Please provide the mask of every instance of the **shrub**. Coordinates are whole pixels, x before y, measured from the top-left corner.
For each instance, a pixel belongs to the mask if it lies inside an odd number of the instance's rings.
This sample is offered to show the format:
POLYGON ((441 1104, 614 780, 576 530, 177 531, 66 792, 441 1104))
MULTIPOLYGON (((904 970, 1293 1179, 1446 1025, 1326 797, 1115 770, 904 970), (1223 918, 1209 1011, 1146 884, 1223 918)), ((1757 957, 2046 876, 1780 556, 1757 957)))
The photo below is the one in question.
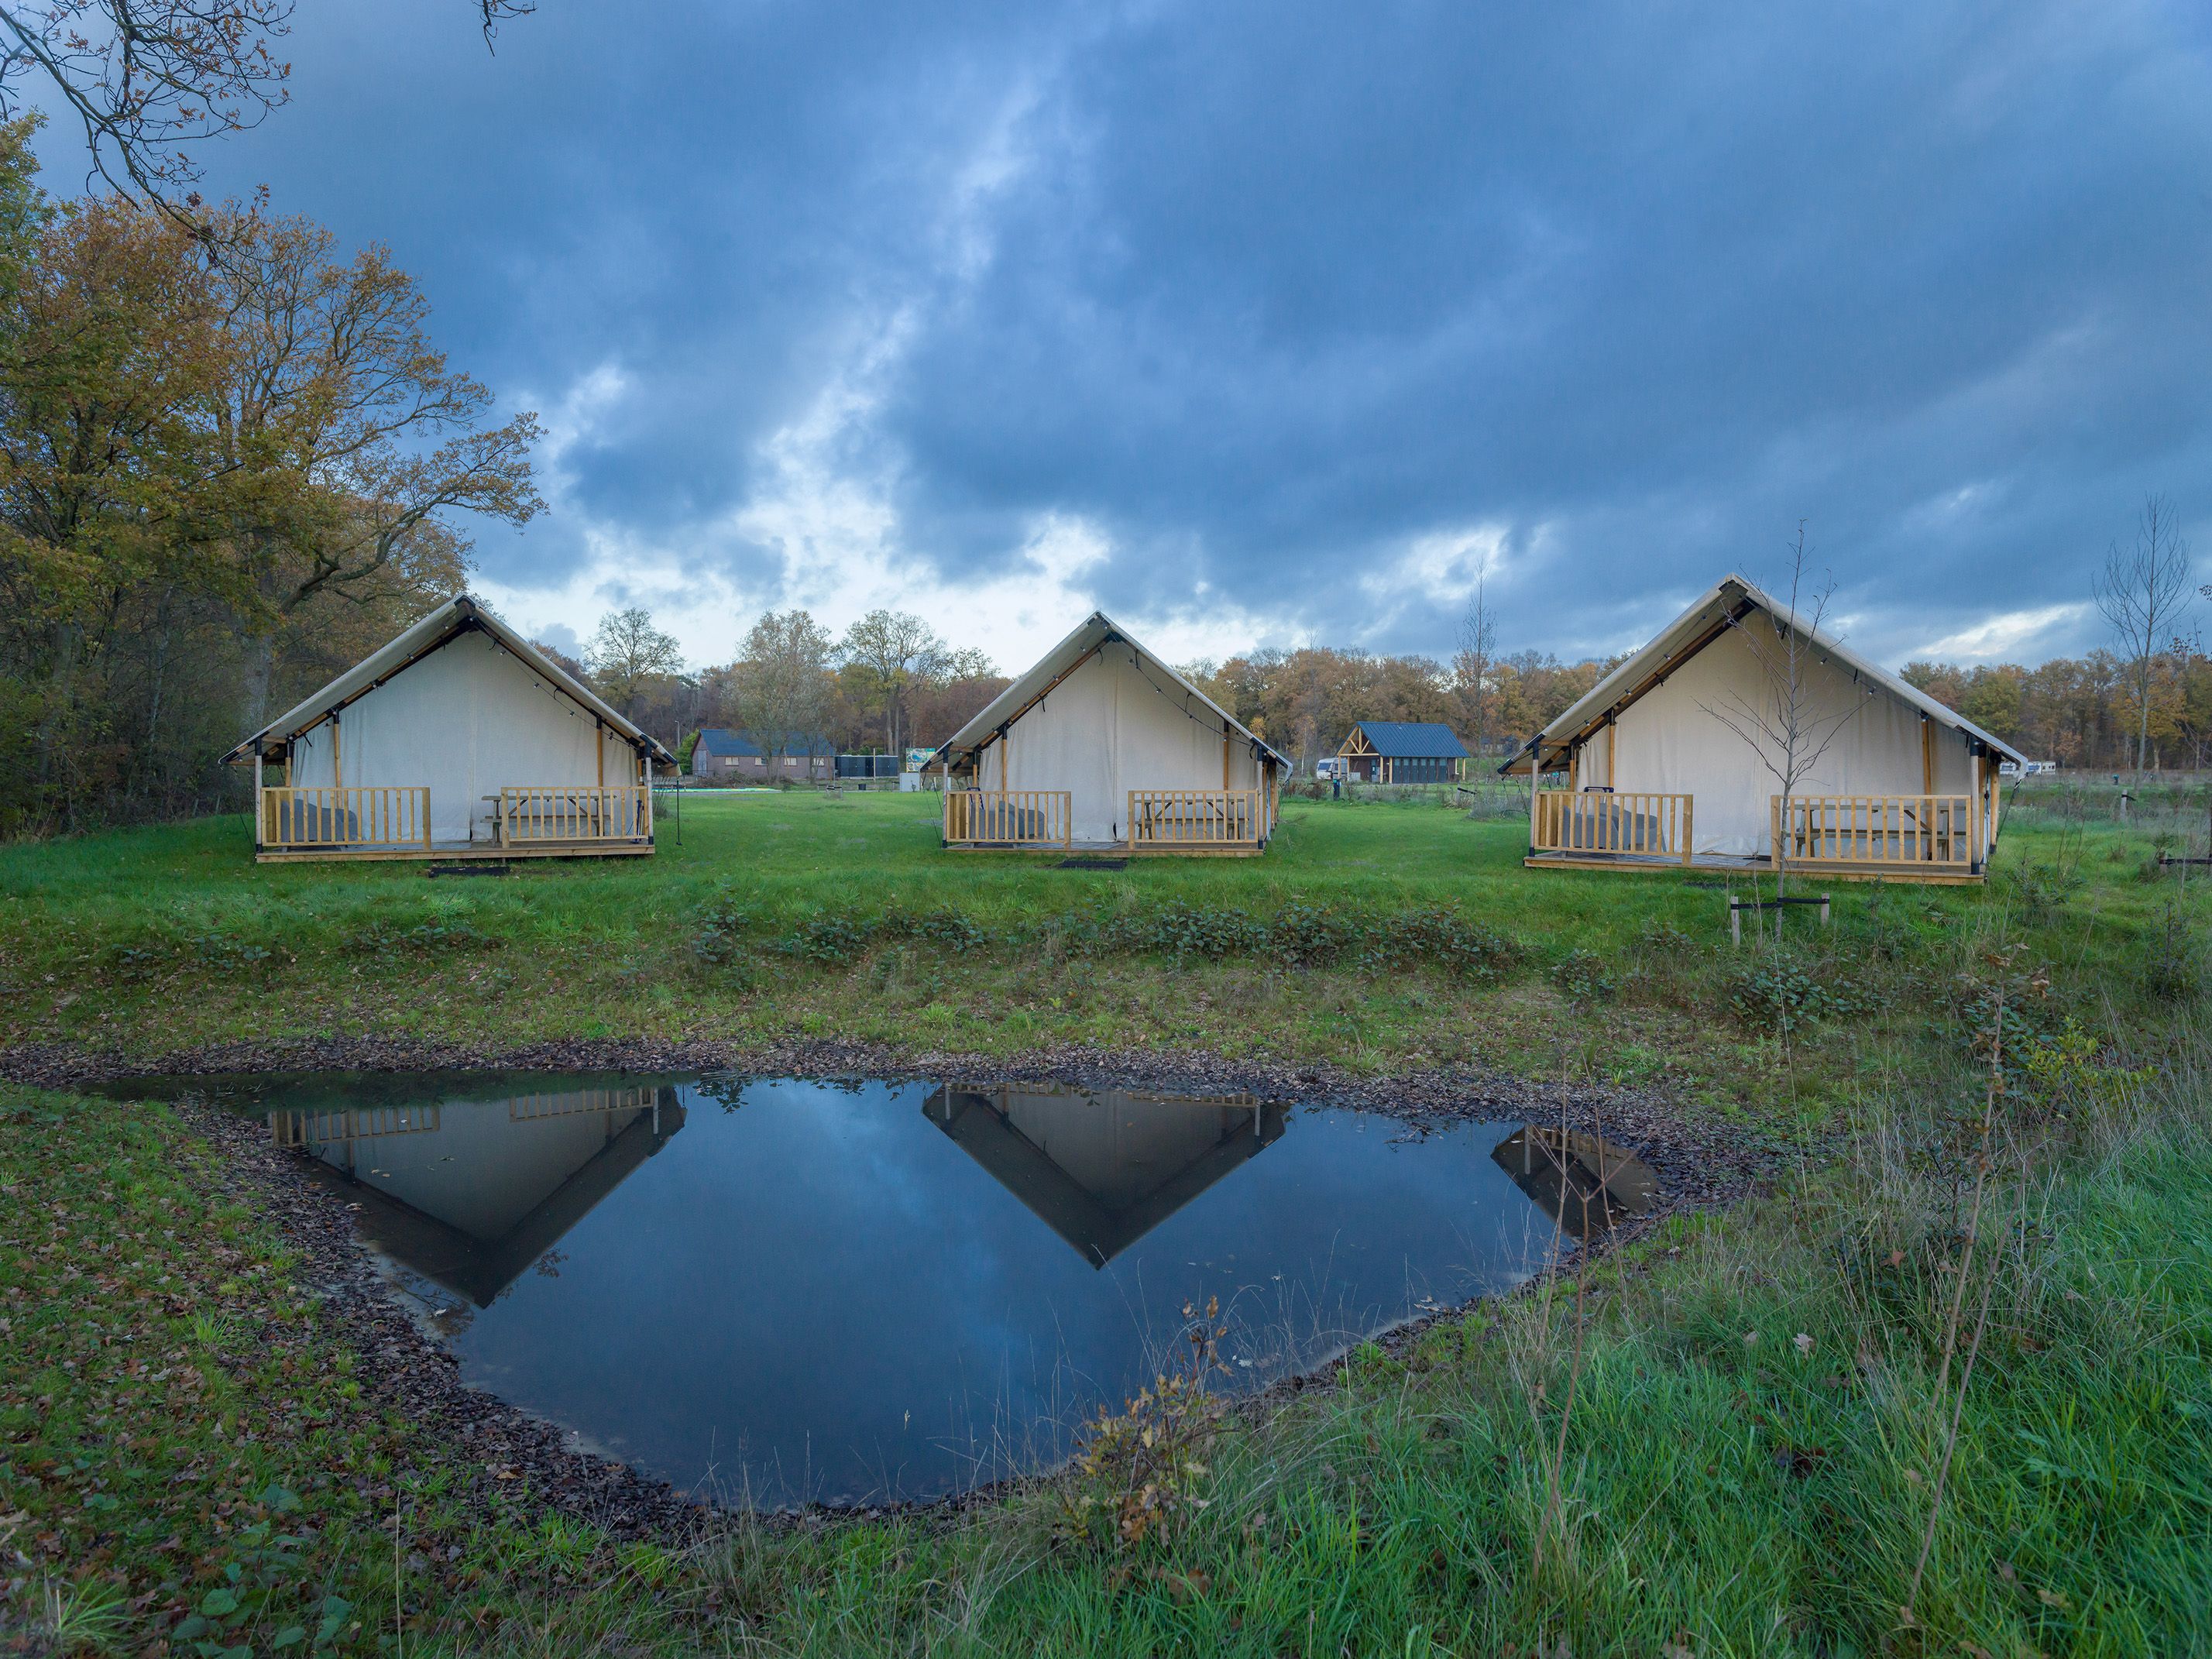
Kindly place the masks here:
POLYGON ((1571 1001, 1584 1004, 1609 1000, 1618 988, 1603 957, 1586 949, 1574 949, 1556 963, 1549 971, 1553 983, 1571 1001))
POLYGON ((2143 980, 2146 991, 2155 999, 2170 1001, 2190 1000, 2199 995, 2203 988, 2203 951, 2196 936, 2179 915, 2178 906, 2170 902, 2157 929, 2151 935, 2143 957, 2143 980))
POLYGON ((1518 947, 1510 939, 1491 929, 1468 921, 1450 910, 1432 907, 1409 911, 1384 927, 1374 965, 1389 966, 1403 960, 1426 961, 1463 977, 1494 981, 1518 958, 1518 947))
POLYGON ((891 912, 881 924, 882 931, 893 937, 902 937, 963 949, 972 949, 987 944, 989 936, 982 927, 963 912, 943 907, 921 913, 891 912))
POLYGON ((872 927, 836 914, 822 911, 777 940, 775 948, 781 953, 827 967, 846 964, 866 951, 871 940, 872 927))
POLYGON ((1184 1306, 1189 1352, 1182 1369, 1163 1374, 1115 1414, 1102 1406, 1076 1464, 1075 1491, 1064 1495, 1061 1531, 1071 1538, 1135 1547, 1155 1536, 1165 1540, 1184 1517, 1209 1505, 1194 1489, 1210 1474, 1203 1459, 1219 1427, 1224 1406, 1208 1387, 1212 1374, 1228 1371, 1218 1352, 1225 1328, 1217 1325, 1218 1299, 1210 1299, 1201 1318, 1190 1304, 1184 1306))
POLYGON ((374 921, 352 936, 351 947, 356 953, 386 960, 404 956, 426 956, 472 952, 487 952, 501 949, 505 941, 459 918, 441 918, 410 927, 387 921, 374 921))
POLYGON ((1282 908, 1268 926, 1268 953, 1288 965, 1300 968, 1318 966, 1334 961, 1351 951, 1358 942, 1361 932, 1352 921, 1323 906, 1293 903, 1282 908))
POLYGON ((1869 1012, 1878 1005, 1872 993, 1843 974, 1839 964, 1832 961, 1822 964, 1828 976, 1820 978, 1793 955, 1779 952, 1761 955, 1735 975, 1729 988, 1729 1005, 1747 1024, 1787 1031, 1824 1018, 1844 1018, 1869 1012))

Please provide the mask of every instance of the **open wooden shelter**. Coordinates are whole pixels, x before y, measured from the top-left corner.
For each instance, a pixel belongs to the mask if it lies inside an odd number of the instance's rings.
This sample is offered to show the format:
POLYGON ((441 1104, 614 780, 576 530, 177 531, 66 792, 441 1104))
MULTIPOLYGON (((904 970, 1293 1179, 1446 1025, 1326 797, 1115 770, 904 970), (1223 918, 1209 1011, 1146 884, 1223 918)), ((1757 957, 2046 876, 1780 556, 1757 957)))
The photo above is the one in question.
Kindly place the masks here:
POLYGON ((1125 854, 1254 854, 1264 849, 1275 827, 1285 758, 1100 611, 1086 620, 957 732, 932 763, 945 774, 944 842, 959 849, 1094 850, 1125 854))
POLYGON ((441 605, 372 655, 237 745, 224 759, 254 764, 256 858, 262 862, 318 859, 408 859, 649 854, 653 849, 651 769, 675 757, 467 595, 441 605), (269 782, 270 767, 283 768, 283 782, 269 782))
POLYGON ((1961 883, 1981 882, 2000 824, 1997 766, 2020 751, 1841 643, 1738 575, 1729 575, 1530 740, 1498 770, 1531 777, 1528 866, 1638 870, 1688 865, 1752 868, 1783 866, 1837 877, 1961 883))
POLYGON ((1438 722, 1361 720, 1355 723, 1337 752, 1346 776, 1354 781, 1379 783, 1459 783, 1468 752, 1449 726, 1438 722))

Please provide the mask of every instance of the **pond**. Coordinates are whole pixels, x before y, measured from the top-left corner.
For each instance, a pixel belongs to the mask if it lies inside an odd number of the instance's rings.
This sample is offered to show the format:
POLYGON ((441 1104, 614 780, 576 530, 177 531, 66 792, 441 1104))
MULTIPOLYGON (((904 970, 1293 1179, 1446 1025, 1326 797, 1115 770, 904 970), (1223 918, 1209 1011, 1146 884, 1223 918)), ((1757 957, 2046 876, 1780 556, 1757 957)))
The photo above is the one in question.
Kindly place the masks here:
POLYGON ((571 1431, 580 1443, 727 1503, 856 1502, 936 1498, 1063 1459, 1080 1420, 1150 1382, 1185 1328, 1184 1309, 1218 1299, 1227 1327, 1224 1387, 1248 1390, 1304 1370, 1410 1317, 1516 1285, 1583 1231, 1651 1207, 1651 1173, 1601 1142, 1504 1121, 1422 1133, 1383 1115, 1276 1103, 1016 1085, 456 1073, 137 1079, 112 1091, 138 1097, 211 1097, 258 1115, 351 1206, 361 1233, 457 1354, 465 1379, 571 1431))

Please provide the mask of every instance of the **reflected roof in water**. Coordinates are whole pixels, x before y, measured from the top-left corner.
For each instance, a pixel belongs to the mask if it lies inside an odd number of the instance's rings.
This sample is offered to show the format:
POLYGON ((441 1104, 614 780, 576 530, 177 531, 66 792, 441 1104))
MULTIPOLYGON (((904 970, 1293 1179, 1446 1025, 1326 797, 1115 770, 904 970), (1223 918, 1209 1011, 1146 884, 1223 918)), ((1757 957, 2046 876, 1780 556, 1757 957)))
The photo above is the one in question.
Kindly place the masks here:
POLYGON ((932 1096, 923 1109, 927 1117, 1096 1268, 1106 1263, 1284 1133, 1284 1108, 1243 1096, 1202 1100, 1117 1091, 1088 1091, 1025 1085, 987 1091, 947 1085, 932 1096))

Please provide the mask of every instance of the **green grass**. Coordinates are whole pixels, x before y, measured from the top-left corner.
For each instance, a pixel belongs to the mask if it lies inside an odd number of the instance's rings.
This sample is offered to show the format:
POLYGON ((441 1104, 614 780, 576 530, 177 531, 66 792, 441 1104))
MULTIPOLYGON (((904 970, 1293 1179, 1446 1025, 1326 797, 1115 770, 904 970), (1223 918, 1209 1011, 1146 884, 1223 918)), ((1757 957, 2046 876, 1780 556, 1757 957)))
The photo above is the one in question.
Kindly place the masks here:
POLYGON ((238 819, 0 849, 1 1041, 70 1042, 145 1056, 210 1039, 352 1033, 501 1043, 583 1035, 764 1040, 810 1033, 990 1054, 1073 1041, 1328 1060, 1382 1072, 1451 1060, 1648 1085, 1802 1152, 1775 1193, 1719 1216, 1683 1221, 1589 1269, 1579 1321, 1571 1283, 1444 1322, 1397 1359, 1364 1352, 1331 1387, 1231 1424, 1208 1446, 1186 1529, 1134 1548, 1069 1543, 1060 1523, 1075 1476, 947 1520, 855 1523, 781 1538, 735 1518, 691 1549, 629 1547, 515 1501, 487 1517, 459 1501, 471 1471, 458 1449, 362 1403, 348 1354, 264 1224, 217 1197, 210 1153, 166 1109, 0 1091, 0 1628, 31 1642, 58 1620, 82 1647, 137 1652, 195 1613, 213 1622, 173 1651, 308 1651, 329 1619, 331 1650, 419 1653, 1558 1653, 2172 1654, 2212 1647, 2212 1164, 2202 963, 2206 889, 2148 867, 2154 848, 2199 825, 2202 804, 2179 799, 2120 825, 2097 796, 2052 791, 2014 813, 1987 890, 1838 887, 1834 927, 1796 927, 1784 954, 1728 948, 1721 893, 1680 878, 1525 872, 1519 825, 1417 806, 1293 803, 1267 858, 1087 872, 938 850, 931 800, 732 796, 687 802, 684 843, 647 863, 528 866, 506 879, 428 882, 409 866, 253 867, 238 819), (1943 1436, 1934 1386, 1957 1267, 1982 994, 2003 973, 2048 981, 2012 1018, 2001 1174, 1982 1260, 2002 1264, 1914 1626, 1901 1624, 1943 1436), (1265 936, 1216 959, 1189 948, 1299 905, 1388 937, 1428 913, 1516 944, 1473 974, 1437 954, 1384 963, 1354 948, 1297 967, 1265 936), (1535 1548, 1569 1389, 1556 1526, 1535 1548), (842 943, 822 916, 896 922, 842 943), (1785 1033, 1771 998, 1819 991, 1785 1033))
MULTIPOLYGON (((1055 1042, 1204 1048, 1382 1069, 1457 1060, 1549 1077, 1661 1082, 1716 1103, 1772 1102, 1780 1060, 1764 1021, 1731 1013, 1746 956, 1728 950, 1723 897, 1709 876, 1531 872, 1522 868, 1522 827, 1426 806, 1290 802, 1276 842, 1258 860, 1140 860, 1121 872, 1059 870, 1036 856, 948 854, 939 848, 933 798, 799 794, 695 796, 654 860, 524 865, 505 878, 430 881, 407 864, 254 866, 235 817, 0 849, 0 945, 8 986, 0 1042, 67 1042, 143 1055, 252 1032, 261 1041, 338 1033, 498 1044, 553 1037, 637 1036, 754 1042, 805 1034, 878 1040, 903 1048, 1011 1053, 1055 1042), (1518 945, 1515 966, 1474 982, 1432 962, 1294 968, 1261 951, 1214 958, 1098 943, 1101 927, 1165 914, 1274 918, 1293 905, 1322 910, 1386 941, 1409 912, 1441 911, 1518 945), (1551 971, 1577 951, 1608 963, 1597 1006, 1573 1005, 1589 984, 1551 971), (945 945, 915 931, 950 915, 983 943, 945 945), (907 931, 846 941, 839 925, 903 917, 907 931), (710 928, 725 946, 703 961, 696 946, 710 928)), ((2065 966, 2064 991, 2132 1030, 2156 1025, 2161 1004, 2142 994, 2151 956, 2200 916, 2194 901, 2168 928, 2172 879, 2143 879, 2157 825, 2081 824, 2023 810, 2008 828, 1991 890, 1841 886, 1832 931, 1791 920, 1821 982, 1853 986, 1891 1015, 1832 1042, 1808 1029, 1789 1092, 1829 1110, 1860 1075, 1917 1051, 1928 980, 1956 974, 1994 940, 2019 938, 2065 966)))

